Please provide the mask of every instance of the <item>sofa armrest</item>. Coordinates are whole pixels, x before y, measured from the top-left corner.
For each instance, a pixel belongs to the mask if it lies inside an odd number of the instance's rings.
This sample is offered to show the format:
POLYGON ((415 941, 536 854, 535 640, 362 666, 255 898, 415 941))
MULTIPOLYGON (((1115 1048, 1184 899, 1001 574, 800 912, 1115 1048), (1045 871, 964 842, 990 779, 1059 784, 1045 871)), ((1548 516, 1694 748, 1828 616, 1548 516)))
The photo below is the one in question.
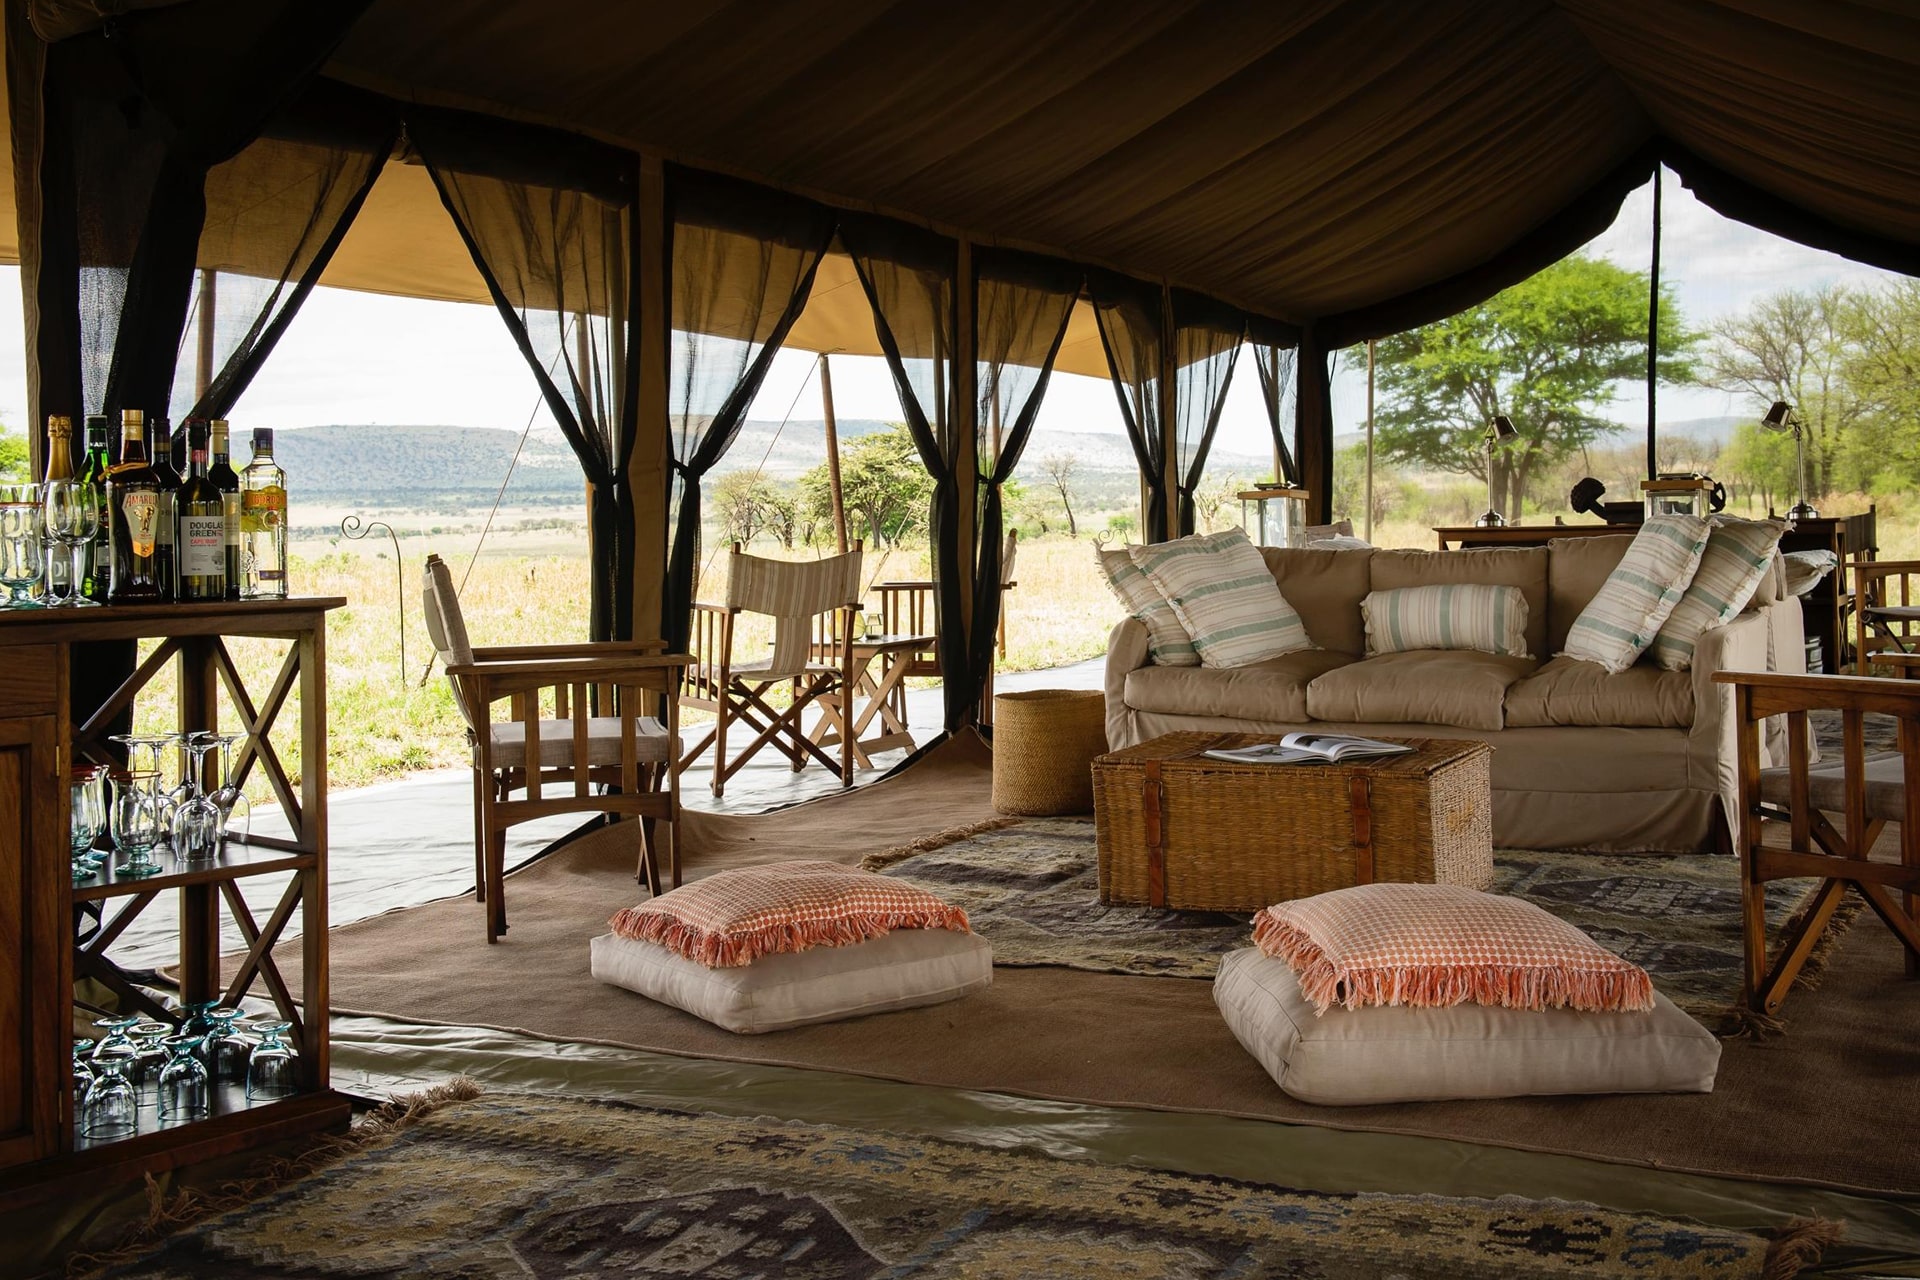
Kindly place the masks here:
POLYGON ((1774 643, 1775 605, 1743 613, 1727 623, 1704 631, 1697 641, 1693 660, 1694 716, 1688 751, 1688 782, 1695 787, 1717 791, 1722 798, 1729 831, 1737 829, 1737 726, 1732 687, 1713 680, 1717 671, 1767 671, 1774 643))
POLYGON ((1115 626, 1110 634, 1106 659, 1104 688, 1108 743, 1111 749, 1131 741, 1125 727, 1128 710, 1125 703, 1125 685, 1128 674, 1148 664, 1148 631, 1144 623, 1133 617, 1128 617, 1115 626))

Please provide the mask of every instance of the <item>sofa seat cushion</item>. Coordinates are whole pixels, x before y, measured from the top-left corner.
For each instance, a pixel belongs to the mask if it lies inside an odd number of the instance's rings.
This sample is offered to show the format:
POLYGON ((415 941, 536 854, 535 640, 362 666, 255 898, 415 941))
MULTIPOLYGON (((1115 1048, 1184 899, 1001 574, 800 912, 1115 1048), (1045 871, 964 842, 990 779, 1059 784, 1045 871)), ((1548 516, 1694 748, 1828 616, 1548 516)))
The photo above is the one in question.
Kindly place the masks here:
POLYGON ((1306 686, 1318 676, 1357 661, 1352 655, 1323 650, 1301 650, 1244 667, 1187 669, 1147 666, 1127 674, 1124 690, 1125 703, 1136 710, 1168 714, 1207 716, 1237 716, 1282 723, 1304 722, 1308 717, 1306 686))
POLYGON ((1464 1004, 1447 1008, 1337 1007, 1317 1017, 1288 965, 1247 947, 1223 957, 1213 995, 1231 1032, 1288 1095, 1312 1105, 1337 1106, 1458 1099, 1580 1094, 1712 1091, 1721 1052, 1719 1041, 1661 994, 1649 1013, 1591 1013, 1570 1009, 1533 1011, 1464 1004))
POLYGON ((1312 679, 1306 691, 1307 712, 1314 720, 1435 724, 1496 731, 1504 726, 1504 702, 1508 687, 1537 668, 1531 659, 1460 650, 1430 650, 1380 655, 1347 665, 1312 679))
POLYGON ((1551 726, 1606 726, 1691 728, 1694 715, 1694 682, 1690 672, 1663 670, 1643 660, 1617 675, 1594 663, 1560 656, 1509 687, 1506 693, 1506 724, 1509 728, 1551 726))

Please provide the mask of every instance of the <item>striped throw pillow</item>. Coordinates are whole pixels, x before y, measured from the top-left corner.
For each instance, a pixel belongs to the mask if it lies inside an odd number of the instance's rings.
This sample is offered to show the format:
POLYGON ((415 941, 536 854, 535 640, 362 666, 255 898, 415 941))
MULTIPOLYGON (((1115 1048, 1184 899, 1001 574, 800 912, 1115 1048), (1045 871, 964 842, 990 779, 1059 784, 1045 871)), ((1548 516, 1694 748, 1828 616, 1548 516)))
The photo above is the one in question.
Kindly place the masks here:
POLYGON ((1148 628, 1148 658, 1153 664, 1180 667, 1199 667, 1201 659, 1190 637, 1161 591, 1136 565, 1126 549, 1099 551, 1099 562, 1110 587, 1130 615, 1138 619, 1148 628))
POLYGON ((1653 641, 1691 583, 1712 529, 1706 520, 1688 515, 1661 515, 1646 520, 1618 566, 1574 622, 1561 655, 1595 663, 1616 674, 1626 671, 1653 641))
POLYGON ((1286 601, 1259 551, 1236 529, 1214 534, 1193 536, 1128 550, 1136 565, 1164 595, 1194 644, 1204 666, 1222 668, 1243 666, 1313 647, 1298 612, 1286 601))
POLYGON ((1530 657, 1524 636, 1529 610, 1519 587, 1484 584, 1446 584, 1370 592, 1361 603, 1368 655, 1418 650, 1469 650, 1524 658, 1530 657))
POLYGON ((1653 660, 1666 671, 1690 669, 1697 641, 1702 632, 1729 621, 1744 609, 1764 578, 1784 528, 1783 522, 1713 518, 1711 535, 1693 579, 1649 649, 1653 660))

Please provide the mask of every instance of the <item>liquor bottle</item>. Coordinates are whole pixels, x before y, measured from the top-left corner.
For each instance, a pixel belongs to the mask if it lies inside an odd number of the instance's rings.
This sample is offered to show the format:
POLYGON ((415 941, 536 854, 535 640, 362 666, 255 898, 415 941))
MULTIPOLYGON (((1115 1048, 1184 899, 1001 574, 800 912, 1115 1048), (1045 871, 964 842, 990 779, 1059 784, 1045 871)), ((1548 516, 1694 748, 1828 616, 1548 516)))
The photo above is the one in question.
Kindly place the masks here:
POLYGON ((161 587, 155 577, 160 501, 160 479, 147 461, 144 414, 138 409, 123 410, 119 461, 109 470, 107 483, 108 503, 110 572, 109 603, 151 603, 162 599, 161 587))
POLYGON ((160 502, 155 575, 164 599, 174 599, 178 582, 178 569, 174 538, 177 521, 176 500, 183 478, 175 463, 171 431, 166 415, 156 415, 151 421, 149 433, 152 467, 160 483, 160 502))
POLYGON ((226 419, 213 419, 210 424, 210 464, 208 477, 222 495, 225 518, 225 587, 227 600, 239 599, 242 587, 241 556, 241 511, 238 474, 231 467, 229 453, 229 425, 226 419))
MULTIPOLYGON (((87 415, 85 422, 85 454, 76 476, 93 487, 102 514, 106 511, 106 477, 111 465, 108 450, 108 420, 105 415, 87 415)), ((97 603, 105 603, 108 591, 109 561, 107 524, 103 517, 96 534, 84 552, 82 596, 97 603)))
MULTIPOLYGON (((74 474, 71 456, 72 421, 67 415, 49 415, 47 426, 48 450, 46 471, 42 479, 47 483, 70 479, 74 474)), ((62 547, 58 552, 44 556, 43 578, 48 598, 57 600, 67 595, 72 569, 71 558, 62 547)))
POLYGON ((218 601, 226 598, 226 523, 223 496, 209 477, 208 426, 202 419, 188 419, 186 427, 190 461, 188 473, 175 498, 176 521, 174 542, 178 567, 177 599, 184 601, 218 601))
POLYGON ((255 428, 252 434, 253 458, 240 477, 241 519, 243 547, 243 599, 285 599, 288 593, 287 570, 287 498, 284 472, 275 462, 272 451, 273 431, 267 428, 255 428))

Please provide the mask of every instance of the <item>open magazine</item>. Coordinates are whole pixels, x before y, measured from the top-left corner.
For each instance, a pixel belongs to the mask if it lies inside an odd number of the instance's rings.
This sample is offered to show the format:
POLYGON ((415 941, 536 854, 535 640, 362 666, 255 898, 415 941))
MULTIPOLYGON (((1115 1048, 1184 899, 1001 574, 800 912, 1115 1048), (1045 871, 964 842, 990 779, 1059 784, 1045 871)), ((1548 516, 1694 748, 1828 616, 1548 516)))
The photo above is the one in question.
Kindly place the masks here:
POLYGON ((1239 748, 1209 750, 1203 754, 1209 757, 1239 763, 1328 763, 1395 755, 1414 751, 1413 746, 1351 735, 1303 731, 1286 734, 1279 743, 1267 743, 1239 748))

